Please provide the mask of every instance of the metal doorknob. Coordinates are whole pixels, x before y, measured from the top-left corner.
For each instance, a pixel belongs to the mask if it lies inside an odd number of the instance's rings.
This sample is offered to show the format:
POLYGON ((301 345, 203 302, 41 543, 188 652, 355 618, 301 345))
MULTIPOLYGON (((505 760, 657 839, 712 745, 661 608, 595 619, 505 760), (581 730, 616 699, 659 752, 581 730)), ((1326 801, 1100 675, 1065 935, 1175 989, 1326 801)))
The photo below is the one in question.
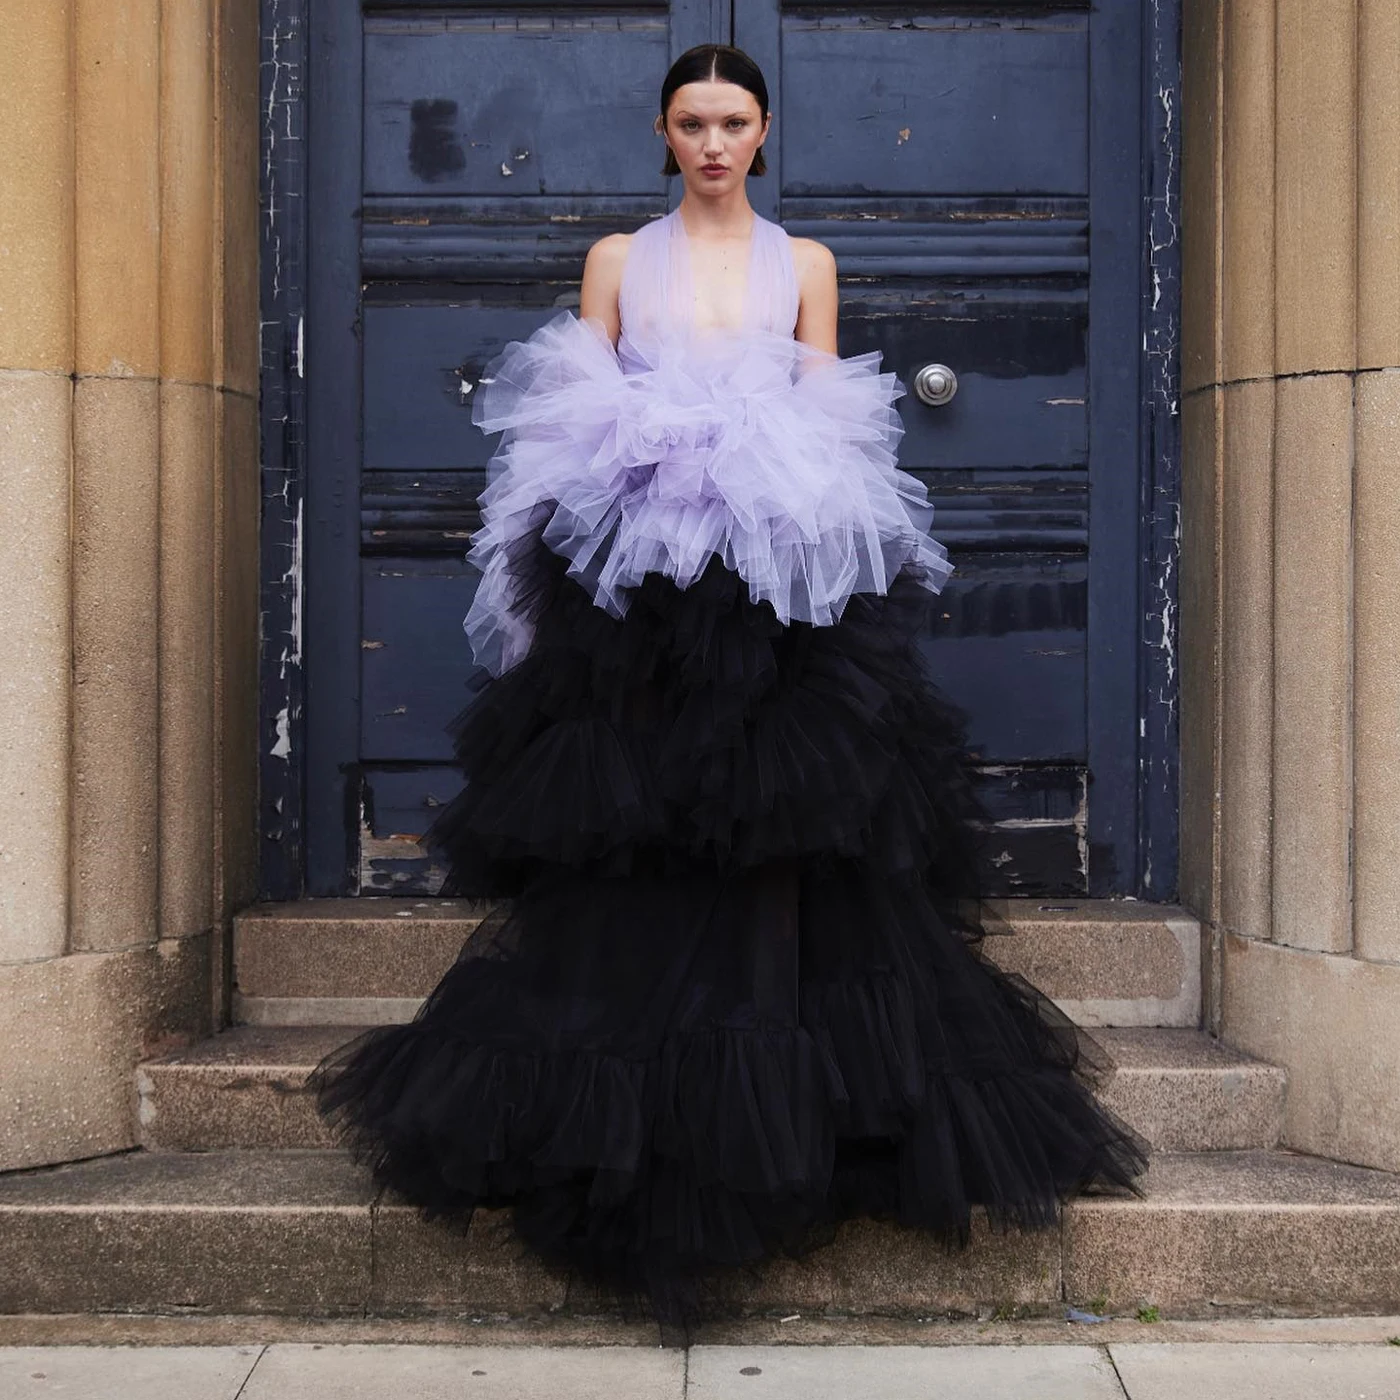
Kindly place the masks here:
POLYGON ((935 407, 947 404, 957 392, 958 384, 956 375, 950 367, 942 364, 930 363, 920 368, 915 374, 913 384, 915 394, 924 403, 935 407))

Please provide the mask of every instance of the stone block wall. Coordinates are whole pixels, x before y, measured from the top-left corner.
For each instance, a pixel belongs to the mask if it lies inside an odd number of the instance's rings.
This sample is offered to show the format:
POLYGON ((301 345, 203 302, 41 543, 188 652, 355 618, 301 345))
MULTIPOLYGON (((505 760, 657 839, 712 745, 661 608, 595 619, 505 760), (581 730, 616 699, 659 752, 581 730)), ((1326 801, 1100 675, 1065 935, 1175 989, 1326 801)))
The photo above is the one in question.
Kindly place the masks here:
POLYGON ((230 913, 255 897, 257 626, 257 5, 223 0, 0 0, 0 151, 0 475, 7 501, 0 530, 0 952, 0 1169, 114 1151, 136 1141, 132 1064, 154 1048, 203 1033, 223 1006, 222 953, 230 913))
POLYGON ((1229 1043, 1289 1068, 1286 1142, 1303 1150, 1396 1170, 1400 1163, 1400 804, 1400 562, 1396 558, 1400 464, 1400 0, 1186 0, 1184 21, 1183 670, 1182 898, 1211 925, 1207 971, 1213 1025, 1229 1043))

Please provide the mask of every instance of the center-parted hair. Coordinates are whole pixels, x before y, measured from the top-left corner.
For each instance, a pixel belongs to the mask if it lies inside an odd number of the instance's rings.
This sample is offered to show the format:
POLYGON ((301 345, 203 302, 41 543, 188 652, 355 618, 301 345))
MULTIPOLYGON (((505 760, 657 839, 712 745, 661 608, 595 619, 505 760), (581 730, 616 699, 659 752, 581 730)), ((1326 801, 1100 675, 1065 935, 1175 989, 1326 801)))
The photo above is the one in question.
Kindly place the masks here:
MULTIPOLYGON (((689 83, 715 80, 733 83, 747 90, 758 102, 761 119, 769 113, 768 91, 760 67, 742 50, 732 46, 712 43, 694 46, 679 56, 668 70, 661 89, 660 112, 663 128, 671 99, 679 88, 689 83)), ((748 173, 755 176, 767 173, 764 152, 761 145, 756 151, 748 173)), ((679 174, 680 169, 668 144, 662 173, 669 176, 679 174)))

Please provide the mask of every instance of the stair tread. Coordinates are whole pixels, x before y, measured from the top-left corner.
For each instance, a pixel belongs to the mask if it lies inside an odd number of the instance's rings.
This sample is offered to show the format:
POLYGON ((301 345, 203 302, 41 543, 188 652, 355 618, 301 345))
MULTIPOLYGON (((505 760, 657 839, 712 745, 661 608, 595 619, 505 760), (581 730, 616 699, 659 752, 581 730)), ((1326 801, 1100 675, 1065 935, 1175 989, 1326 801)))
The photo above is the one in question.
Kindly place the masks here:
MULTIPOLYGON (((0 1212, 59 1208, 168 1209, 279 1209, 287 1206, 369 1208, 374 1192, 367 1173, 340 1149, 224 1149, 191 1153, 140 1150, 69 1164, 0 1175, 0 1212)), ((1145 1197, 1088 1194, 1071 1200, 1069 1209, 1141 1212, 1148 1208, 1287 1207, 1317 1209, 1368 1207, 1400 1211, 1400 1175, 1278 1148, 1155 1154, 1143 1183, 1145 1197)), ((411 1210, 392 1198, 387 1205, 411 1210)))
MULTIPOLYGON (((312 1025, 279 1027, 235 1026, 190 1046, 143 1063, 143 1070, 160 1072, 189 1071, 307 1072, 326 1055, 365 1031, 361 1026, 312 1025)), ((1201 1031, 1177 1028, 1095 1028, 1090 1034, 1109 1052, 1121 1074, 1192 1071, 1204 1073, 1255 1070, 1281 1077, 1284 1071, 1223 1044, 1201 1031)))
POLYGON ((270 921, 326 922, 366 924, 380 922, 408 927, 415 923, 475 923, 490 905, 481 902, 463 899, 437 898, 327 897, 253 903, 234 915, 235 926, 270 921))
POLYGON ((1197 916, 1180 904, 1129 899, 1098 898, 1058 899, 1019 897, 998 897, 984 900, 982 905, 984 921, 990 932, 1000 923, 1018 931, 1051 926, 1089 925, 1109 930, 1119 926, 1182 920, 1197 924, 1197 916))
POLYGON ((34 1209, 79 1208, 211 1210, 304 1208, 367 1209, 375 1193, 367 1173, 355 1164, 349 1153, 335 1149, 228 1150, 201 1152, 136 1151, 0 1176, 0 1212, 34 1209))
POLYGON ((275 1070, 308 1071, 324 1056, 363 1032, 364 1027, 325 1025, 283 1027, 235 1026, 189 1046, 145 1062, 142 1069, 159 1071, 182 1070, 205 1071, 239 1070, 271 1071, 275 1070))
MULTIPOLYGON (((460 924, 465 928, 473 927, 492 906, 491 902, 461 899, 369 897, 329 897, 254 903, 234 915, 235 928, 292 922, 301 930, 308 924, 347 924, 409 930, 416 924, 460 924)), ((1090 925, 1110 932, 1119 926, 1182 920, 1195 923, 1198 918, 1181 904, 1110 898, 1056 900, 1020 897, 997 897, 983 901, 982 909, 989 932, 1030 930, 1034 928, 1090 925)))
POLYGON ((1073 1203, 1075 1209, 1128 1209, 1150 1207, 1213 1209, 1224 1207, 1351 1207, 1363 1205, 1400 1209, 1400 1175, 1283 1149, 1247 1149, 1227 1152, 1155 1153, 1144 1181, 1145 1200, 1139 1201, 1128 1197, 1084 1196, 1073 1203))
POLYGON ((1120 1073, 1163 1070, 1184 1071, 1224 1071, 1242 1069, 1259 1070, 1282 1076, 1284 1071, 1275 1066, 1222 1043, 1205 1032, 1186 1028, 1150 1027, 1127 1027, 1123 1028, 1095 1028, 1090 1033, 1112 1056, 1120 1073))

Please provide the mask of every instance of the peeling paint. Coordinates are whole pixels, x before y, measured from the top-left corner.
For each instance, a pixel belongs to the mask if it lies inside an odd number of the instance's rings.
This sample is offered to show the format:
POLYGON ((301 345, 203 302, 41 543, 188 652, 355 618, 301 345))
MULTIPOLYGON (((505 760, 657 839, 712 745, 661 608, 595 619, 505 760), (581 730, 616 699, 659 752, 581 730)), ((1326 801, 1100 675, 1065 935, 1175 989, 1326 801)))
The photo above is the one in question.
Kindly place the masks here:
POLYGON ((1145 510, 1143 668, 1144 711, 1139 768, 1142 787, 1141 888, 1147 899, 1176 898, 1178 849, 1179 717, 1178 691, 1179 559, 1181 542, 1179 357, 1180 353, 1180 0, 1151 0, 1145 16, 1151 86, 1146 99, 1148 200, 1146 214, 1148 284, 1144 304, 1144 341, 1148 460, 1144 499, 1145 510))
POLYGON ((300 497, 296 503, 288 563, 281 576, 281 583, 290 608, 290 625, 285 634, 290 642, 290 648, 284 646, 280 659, 281 668, 280 675, 283 680, 287 679, 289 666, 300 666, 302 659, 303 548, 304 502, 300 497))
POLYGON ((1090 849, 1088 837, 1088 774, 1083 772, 1079 779, 1079 791, 1073 823, 1076 833, 1081 885, 1086 890, 1090 888, 1090 849))
POLYGON ((276 740, 270 751, 271 756, 285 760, 289 758, 291 751, 289 709, 285 707, 276 715, 276 740))
POLYGON ((260 620, 261 649, 260 730, 263 757, 260 775, 262 897, 294 898, 302 892, 300 753, 302 715, 305 408, 304 225, 304 148, 305 0, 262 0, 260 71, 260 255, 261 311, 259 333, 261 418, 260 451, 263 497, 260 620))
POLYGON ((425 858, 416 835, 409 833, 376 834, 373 829, 373 820, 362 789, 359 811, 359 841, 358 888, 361 893, 382 893, 386 891, 410 887, 416 892, 423 881, 425 858))

